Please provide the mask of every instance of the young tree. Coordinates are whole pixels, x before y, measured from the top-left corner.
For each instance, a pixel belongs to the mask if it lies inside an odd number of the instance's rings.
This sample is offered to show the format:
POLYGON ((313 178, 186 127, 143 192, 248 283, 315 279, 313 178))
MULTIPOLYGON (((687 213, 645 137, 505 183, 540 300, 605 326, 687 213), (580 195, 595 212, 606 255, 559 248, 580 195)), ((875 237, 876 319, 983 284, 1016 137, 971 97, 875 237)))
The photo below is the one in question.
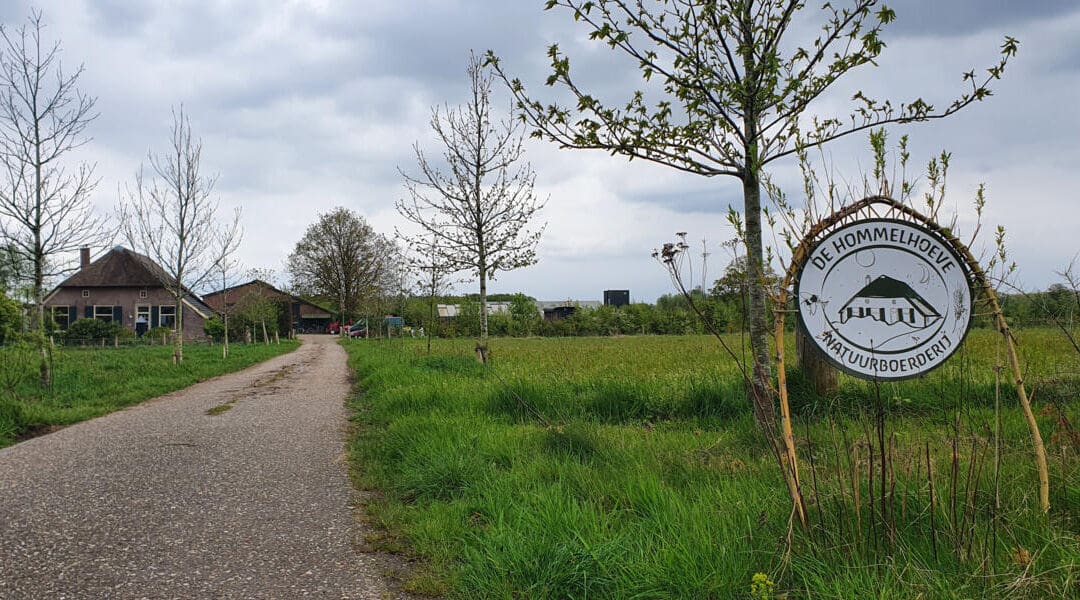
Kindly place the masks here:
POLYGON ((470 56, 467 68, 471 93, 469 101, 458 109, 434 107, 430 124, 444 150, 443 156, 448 170, 443 170, 429 160, 418 144, 414 145, 420 175, 416 177, 403 173, 410 198, 396 202, 398 213, 421 228, 421 236, 435 236, 439 258, 454 271, 471 271, 479 280, 480 331, 476 349, 478 357, 485 364, 488 359, 488 335, 487 284, 497 273, 528 266, 536 262, 535 248, 544 229, 528 230, 529 222, 544 205, 534 194, 535 173, 524 159, 523 131, 512 109, 506 122, 494 122, 491 107, 491 86, 494 75, 475 54, 470 56))
POLYGON ((742 181, 746 249, 750 279, 750 336, 754 364, 750 393, 758 423, 773 423, 774 415, 770 385, 761 214, 761 180, 767 166, 806 147, 823 144, 852 133, 891 123, 908 123, 946 117, 992 94, 988 85, 1000 76, 1019 43, 1006 37, 999 62, 988 69, 985 78, 977 79, 974 70, 962 75, 970 88, 941 109, 920 98, 899 104, 874 99, 855 91, 849 115, 818 117, 815 104, 842 76, 864 65, 873 65, 885 46, 879 34, 896 15, 877 0, 851 0, 846 9, 825 2, 821 27, 792 27, 796 16, 804 7, 802 0, 744 0, 718 1, 664 0, 647 3, 634 0, 547 0, 546 8, 562 7, 591 30, 590 37, 626 55, 640 70, 646 89, 634 92, 624 105, 609 107, 588 92, 572 77, 569 59, 554 44, 549 50, 552 72, 545 83, 566 88, 576 101, 575 105, 546 104, 529 97, 521 81, 507 77, 493 53, 487 58, 511 90, 533 135, 550 140, 565 148, 599 149, 662 164, 682 171, 705 176, 730 176, 742 181), (792 39, 802 31, 815 31, 818 36, 806 40, 792 39), (651 107, 646 99, 655 94, 664 98, 651 107))
POLYGON ((427 306, 427 315, 424 320, 427 340, 427 354, 431 353, 431 339, 435 333, 437 321, 436 308, 436 301, 439 296, 445 294, 454 283, 450 278, 453 271, 440 254, 438 250, 438 240, 433 236, 415 238, 412 243, 420 245, 413 247, 414 254, 408 261, 410 266, 419 277, 415 287, 420 295, 425 298, 427 306))
POLYGON ((264 344, 270 344, 270 338, 268 333, 267 322, 271 323, 273 330, 277 332, 279 323, 282 319, 282 303, 275 298, 270 298, 260 290, 252 292, 239 299, 237 303, 237 317, 243 321, 246 328, 249 324, 257 339, 260 328, 264 344))
POLYGON ((213 268, 215 279, 220 276, 221 293, 222 293, 220 310, 223 322, 223 338, 222 359, 228 358, 229 350, 229 318, 234 309, 229 300, 229 288, 237 283, 236 277, 240 267, 240 261, 235 256, 243 237, 243 233, 240 227, 219 230, 215 256, 213 262, 213 268))
POLYGON ((512 321, 517 329, 516 333, 525 336, 530 336, 537 332, 542 318, 535 301, 531 298, 522 293, 516 293, 511 299, 509 308, 512 321))
POLYGON ((94 110, 95 98, 83 94, 77 86, 82 67, 66 73, 61 66, 59 43, 50 43, 42 38, 44 24, 41 12, 34 11, 22 27, 15 29, 0 25, 0 189, 0 234, 18 262, 31 267, 27 277, 32 297, 31 330, 36 331, 41 355, 40 374, 42 385, 49 385, 51 379, 49 353, 44 334, 44 299, 46 281, 77 268, 62 257, 83 247, 107 245, 112 235, 104 220, 93 212, 90 195, 96 184, 93 165, 80 163, 73 169, 65 168, 63 160, 68 153, 88 142, 84 131, 97 116, 94 110))
POLYGON ((328 213, 319 215, 318 220, 308 228, 288 258, 288 265, 293 285, 299 293, 334 299, 337 303, 342 321, 357 316, 364 305, 375 301, 386 292, 394 289, 394 271, 398 266, 394 260, 398 253, 393 243, 384 236, 376 233, 360 215, 339 206, 328 213))
POLYGON ((179 364, 183 359, 183 311, 185 297, 208 282, 217 271, 217 261, 227 253, 222 246, 239 239, 240 209, 235 210, 230 222, 218 222, 218 200, 211 197, 217 176, 204 176, 201 169, 202 140, 193 136, 189 120, 181 108, 173 113, 170 148, 167 154, 148 153, 153 178, 147 183, 142 165, 136 175, 134 188, 125 188, 120 205, 120 214, 123 232, 132 248, 150 258, 162 268, 161 281, 175 302, 176 312, 173 362, 179 364))
POLYGON ((27 293, 30 274, 33 270, 32 266, 14 244, 0 245, 0 292, 12 297, 17 297, 24 294, 27 300, 33 299, 32 293, 27 293))

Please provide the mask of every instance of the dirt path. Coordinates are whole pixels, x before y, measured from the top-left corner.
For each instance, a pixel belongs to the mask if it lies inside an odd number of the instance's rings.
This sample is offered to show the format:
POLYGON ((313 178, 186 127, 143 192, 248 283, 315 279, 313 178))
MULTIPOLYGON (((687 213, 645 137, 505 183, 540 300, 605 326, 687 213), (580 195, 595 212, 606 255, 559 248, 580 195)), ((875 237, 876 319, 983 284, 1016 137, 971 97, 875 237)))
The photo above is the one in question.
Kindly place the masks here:
POLYGON ((354 495, 347 477, 343 445, 346 423, 344 403, 349 387, 345 352, 328 336, 309 336, 299 350, 235 374, 225 376, 0 451, 0 598, 396 598, 383 579, 388 559, 358 551, 361 533, 352 514, 354 495))

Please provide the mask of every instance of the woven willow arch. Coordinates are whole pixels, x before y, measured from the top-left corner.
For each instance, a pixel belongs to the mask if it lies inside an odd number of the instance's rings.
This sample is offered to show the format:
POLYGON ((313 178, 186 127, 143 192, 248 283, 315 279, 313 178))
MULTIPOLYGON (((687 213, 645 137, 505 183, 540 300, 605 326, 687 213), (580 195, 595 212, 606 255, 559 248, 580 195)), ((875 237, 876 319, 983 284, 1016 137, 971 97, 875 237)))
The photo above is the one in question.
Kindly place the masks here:
POLYGON ((836 210, 813 225, 794 252, 778 294, 775 312, 775 337, 777 368, 777 384, 781 413, 782 432, 788 465, 785 473, 797 514, 805 526, 805 505, 802 498, 797 457, 792 429, 786 378, 784 352, 784 322, 789 289, 804 265, 815 242, 827 233, 841 226, 868 216, 911 221, 927 228, 953 249, 966 264, 973 289, 982 293, 981 301, 989 306, 996 327, 1004 338, 1009 366, 1020 403, 1030 431, 1039 479, 1039 498, 1041 511, 1049 511, 1049 477, 1044 444, 1026 392, 1013 337, 993 287, 980 264, 967 247, 948 229, 943 227, 931 218, 900 202, 886 196, 877 195, 865 198, 836 210))

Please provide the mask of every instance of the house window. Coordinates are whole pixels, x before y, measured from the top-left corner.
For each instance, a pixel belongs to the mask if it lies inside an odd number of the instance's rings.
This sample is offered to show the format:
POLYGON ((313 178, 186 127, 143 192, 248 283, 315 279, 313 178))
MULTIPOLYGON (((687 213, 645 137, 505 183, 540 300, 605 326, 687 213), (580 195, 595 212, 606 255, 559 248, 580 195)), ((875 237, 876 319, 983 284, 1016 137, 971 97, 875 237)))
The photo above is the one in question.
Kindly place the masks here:
POLYGON ((172 328, 175 327, 176 313, 176 309, 175 305, 163 305, 159 307, 159 326, 172 328))
POLYGON ((88 298, 89 296, 89 290, 84 289, 83 291, 82 289, 81 296, 84 298, 88 298))
POLYGON ((143 299, 147 298, 147 291, 146 289, 142 289, 139 293, 139 299, 143 299))
POLYGON ((51 306, 51 317, 55 325, 58 329, 65 330, 69 327, 69 318, 70 314, 68 306, 64 305, 65 306, 51 306))
POLYGON ((94 318, 101 321, 110 322, 113 320, 113 309, 112 305, 106 306, 94 305, 94 318))
POLYGON ((141 320, 145 322, 149 325, 151 317, 151 310, 149 305, 136 305, 136 309, 135 317, 137 323, 141 320))

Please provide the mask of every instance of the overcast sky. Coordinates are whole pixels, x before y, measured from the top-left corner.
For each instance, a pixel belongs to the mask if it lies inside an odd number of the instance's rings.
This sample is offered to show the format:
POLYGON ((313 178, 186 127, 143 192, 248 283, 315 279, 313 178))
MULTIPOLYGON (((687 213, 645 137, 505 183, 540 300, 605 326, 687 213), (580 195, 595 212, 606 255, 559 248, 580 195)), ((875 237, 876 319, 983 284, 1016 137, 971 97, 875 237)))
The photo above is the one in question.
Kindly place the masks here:
MULTIPOLYGON (((469 49, 496 51, 505 68, 545 98, 547 44, 558 41, 586 80, 611 101, 622 101, 640 81, 632 62, 587 40, 587 32, 563 11, 542 11, 543 0, 290 0, 282 1, 6 0, 0 4, 0 22, 18 26, 35 6, 44 10, 48 37, 62 42, 65 67, 85 66, 80 89, 97 97, 100 116, 89 129, 94 140, 80 151, 80 157, 96 163, 101 180, 94 197, 102 212, 111 213, 118 201, 117 187, 130 181, 149 150, 165 150, 174 106, 183 103, 204 146, 204 169, 221 174, 217 189, 224 209, 242 205, 246 234, 240 257, 247 266, 285 272, 284 260, 316 215, 340 205, 359 212, 381 233, 405 226, 393 203, 405 193, 397 167, 414 171, 413 142, 435 153, 428 121, 432 105, 463 102, 468 89, 464 71, 469 49)), ((984 181, 988 191, 987 224, 1003 224, 1024 287, 1044 288, 1080 249, 1080 214, 1074 196, 1080 159, 1080 8, 1072 0, 899 0, 889 3, 899 17, 884 35, 888 46, 878 66, 840 83, 838 93, 818 106, 826 117, 858 88, 900 101, 918 96, 943 105, 960 89, 960 73, 992 64, 1005 34, 1021 39, 1020 51, 990 99, 950 119, 889 130, 893 139, 906 132, 912 139, 912 162, 922 163, 945 148, 953 153, 948 206, 969 224, 974 187, 984 181)), ((724 217, 729 205, 741 208, 741 184, 733 178, 703 178, 600 153, 560 150, 544 142, 530 141, 526 152, 537 174, 537 192, 549 200, 541 218, 547 222, 537 265, 499 276, 489 292, 523 292, 541 299, 600 299, 604 289, 630 289, 633 300, 651 302, 672 286, 649 252, 679 230, 711 244, 710 278, 718 277, 728 257, 719 244, 734 236, 724 217)), ((827 160, 840 178, 856 180, 867 159, 865 137, 831 146, 827 160)), ((779 163, 773 174, 796 201, 801 189, 792 163, 779 163)), ((500 88, 498 102, 509 104, 500 88)))

